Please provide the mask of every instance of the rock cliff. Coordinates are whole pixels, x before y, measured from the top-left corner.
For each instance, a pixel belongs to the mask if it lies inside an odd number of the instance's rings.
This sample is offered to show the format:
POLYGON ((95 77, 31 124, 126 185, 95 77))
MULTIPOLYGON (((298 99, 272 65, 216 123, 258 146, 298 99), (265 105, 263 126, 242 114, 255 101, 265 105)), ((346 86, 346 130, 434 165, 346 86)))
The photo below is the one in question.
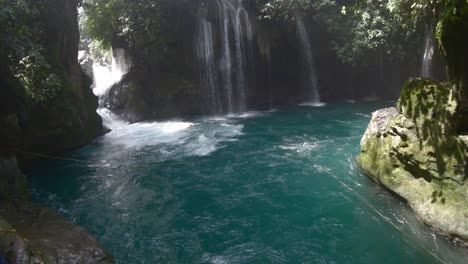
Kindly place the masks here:
POLYGON ((91 91, 91 80, 83 72, 78 62, 78 51, 79 35, 77 17, 77 0, 46 0, 41 2, 44 8, 39 9, 36 24, 40 31, 36 32, 48 63, 63 81, 58 94, 44 102, 35 102, 26 95, 26 89, 18 79, 3 66, 0 70, 0 147, 0 255, 5 256, 9 263, 113 263, 113 259, 89 232, 84 229, 68 222, 52 210, 33 203, 28 200, 25 177, 19 170, 16 156, 23 160, 32 158, 23 154, 29 152, 49 153, 71 149, 88 143, 103 132, 102 120, 96 112, 98 101, 91 91))

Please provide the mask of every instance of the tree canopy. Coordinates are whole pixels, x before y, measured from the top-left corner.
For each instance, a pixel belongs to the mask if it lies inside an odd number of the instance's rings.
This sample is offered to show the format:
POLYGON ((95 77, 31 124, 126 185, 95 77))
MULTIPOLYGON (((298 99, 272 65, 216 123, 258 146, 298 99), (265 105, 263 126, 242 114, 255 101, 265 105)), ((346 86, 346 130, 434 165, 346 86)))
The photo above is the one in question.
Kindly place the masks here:
POLYGON ((419 5, 412 6, 412 1, 388 0, 353 0, 349 1, 337 0, 270 0, 260 4, 263 19, 293 19, 297 15, 304 15, 311 14, 314 20, 326 28, 333 36, 333 47, 341 61, 357 65, 364 65, 368 63, 369 53, 380 53, 391 60, 399 60, 405 56, 409 45, 414 45, 418 37, 417 31, 425 25, 418 19, 414 19, 414 16, 424 14, 419 5), (409 12, 415 15, 408 16, 404 13, 409 12), (412 12, 413 8, 418 8, 418 12, 412 12))
POLYGON ((14 76, 20 81, 27 95, 35 102, 42 102, 54 97, 60 89, 62 85, 62 81, 56 73, 47 57, 45 48, 42 44, 44 35, 42 23, 40 18, 44 13, 44 2, 40 0, 0 0, 0 36, 0 56, 1 72, 14 76))

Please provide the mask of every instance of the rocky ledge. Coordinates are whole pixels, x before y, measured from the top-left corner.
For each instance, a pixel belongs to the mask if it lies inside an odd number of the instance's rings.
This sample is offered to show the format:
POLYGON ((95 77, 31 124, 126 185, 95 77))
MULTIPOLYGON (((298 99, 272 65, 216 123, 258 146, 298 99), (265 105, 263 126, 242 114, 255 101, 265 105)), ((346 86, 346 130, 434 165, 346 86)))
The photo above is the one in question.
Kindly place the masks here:
POLYGON ((24 177, 17 167, 16 160, 13 156, 0 156, 0 256, 5 256, 9 264, 44 264, 48 263, 85 264, 107 264, 114 263, 113 258, 88 231, 69 222, 53 210, 31 202, 27 198, 27 194, 24 177))
POLYGON ((453 91, 453 87, 448 84, 437 84, 430 81, 417 79, 409 81, 403 89, 401 97, 396 107, 384 109, 375 112, 361 143, 362 152, 358 159, 359 164, 366 174, 393 192, 405 199, 417 215, 419 219, 431 227, 453 237, 468 241, 468 138, 458 132, 459 123, 462 122, 458 111, 459 101, 453 91))

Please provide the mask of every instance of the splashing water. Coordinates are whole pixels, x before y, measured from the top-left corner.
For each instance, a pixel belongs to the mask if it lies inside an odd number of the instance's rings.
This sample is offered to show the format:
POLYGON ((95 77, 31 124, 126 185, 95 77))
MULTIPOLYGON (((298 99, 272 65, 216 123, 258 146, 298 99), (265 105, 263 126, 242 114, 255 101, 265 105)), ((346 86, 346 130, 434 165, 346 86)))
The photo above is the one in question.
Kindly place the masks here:
POLYGON ((125 51, 121 49, 116 49, 112 51, 112 59, 111 66, 101 63, 93 63, 93 91, 96 96, 100 97, 106 94, 112 85, 120 81, 123 76, 129 71, 130 65, 129 61, 126 56, 125 51))

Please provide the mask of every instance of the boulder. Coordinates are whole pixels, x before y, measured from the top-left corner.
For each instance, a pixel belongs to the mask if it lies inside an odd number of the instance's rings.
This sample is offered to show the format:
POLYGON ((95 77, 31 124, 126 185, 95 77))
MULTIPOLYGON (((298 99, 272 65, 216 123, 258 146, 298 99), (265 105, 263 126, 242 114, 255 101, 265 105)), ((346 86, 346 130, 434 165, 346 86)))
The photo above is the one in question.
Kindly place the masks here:
POLYGON ((362 153, 358 158, 359 164, 367 175, 406 200, 410 206, 424 223, 442 232, 451 236, 468 240, 468 146, 465 137, 458 134, 457 129, 459 120, 458 107, 459 100, 450 84, 437 84, 430 81, 417 79, 408 81, 403 89, 401 97, 396 108, 383 109, 375 112, 364 136, 361 142, 362 153))

